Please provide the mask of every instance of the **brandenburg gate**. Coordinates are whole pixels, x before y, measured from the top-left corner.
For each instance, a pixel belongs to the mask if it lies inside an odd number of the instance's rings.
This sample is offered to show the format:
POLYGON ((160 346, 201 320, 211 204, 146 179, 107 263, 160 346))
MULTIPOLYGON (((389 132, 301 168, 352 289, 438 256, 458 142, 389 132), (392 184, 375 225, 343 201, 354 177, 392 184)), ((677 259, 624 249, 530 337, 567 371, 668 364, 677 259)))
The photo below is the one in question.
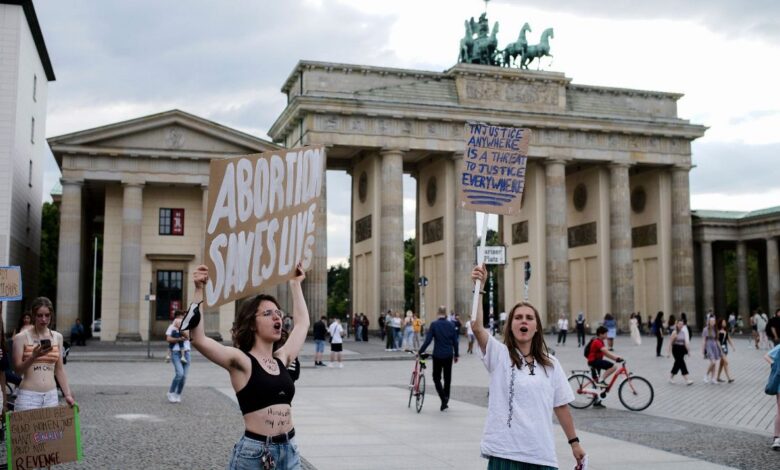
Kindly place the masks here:
MULTIPOLYGON (((685 312, 695 321, 694 262, 689 193, 692 141, 704 134, 706 128, 677 117, 679 94, 575 84, 562 73, 523 70, 463 63, 441 72, 306 61, 299 62, 282 87, 289 102, 268 133, 273 140, 286 147, 317 144, 327 145, 327 168, 347 171, 352 177, 351 225, 352 311, 366 313, 375 328, 379 312, 404 308, 404 267, 402 177, 405 172, 417 180, 416 228, 418 275, 427 277, 426 306, 444 305, 463 316, 469 313, 472 287, 469 278, 477 242, 475 214, 458 208, 458 178, 464 151, 464 123, 477 122, 533 129, 523 206, 519 215, 499 217, 499 234, 507 249, 502 295, 507 310, 522 298, 523 266, 527 260, 533 268, 528 299, 540 309, 547 327, 561 312, 571 316, 582 310, 593 324, 610 311, 626 329, 630 312, 641 311, 645 318, 662 309, 666 314, 685 312)), ((313 316, 326 312, 326 220, 322 210, 314 265, 306 294, 313 316)))

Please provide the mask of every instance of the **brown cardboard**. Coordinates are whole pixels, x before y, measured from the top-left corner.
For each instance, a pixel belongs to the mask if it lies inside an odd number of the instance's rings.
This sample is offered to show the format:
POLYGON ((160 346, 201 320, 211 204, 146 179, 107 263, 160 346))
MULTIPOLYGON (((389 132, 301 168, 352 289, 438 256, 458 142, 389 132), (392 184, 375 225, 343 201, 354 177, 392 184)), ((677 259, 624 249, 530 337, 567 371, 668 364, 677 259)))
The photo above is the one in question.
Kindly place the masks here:
POLYGON ((80 431, 78 423, 77 409, 69 406, 54 407, 15 412, 9 412, 7 420, 9 432, 7 447, 8 451, 8 468, 16 470, 25 470, 81 460, 81 452, 80 431))
POLYGON ((21 271, 19 266, 0 266, 0 300, 20 300, 22 297, 22 284, 21 271))
POLYGON ((317 207, 320 203, 325 167, 325 146, 315 146, 281 150, 226 159, 211 160, 210 168, 207 228, 204 258, 209 270, 210 279, 206 286, 206 303, 213 307, 258 293, 264 289, 294 277, 296 263, 301 260, 304 271, 310 267, 314 252, 317 207))
POLYGON ((459 179, 461 208, 475 211, 507 215, 516 213, 521 209, 525 178, 528 149, 531 133, 530 129, 503 127, 479 123, 467 123, 465 127, 466 141, 466 149, 459 179))

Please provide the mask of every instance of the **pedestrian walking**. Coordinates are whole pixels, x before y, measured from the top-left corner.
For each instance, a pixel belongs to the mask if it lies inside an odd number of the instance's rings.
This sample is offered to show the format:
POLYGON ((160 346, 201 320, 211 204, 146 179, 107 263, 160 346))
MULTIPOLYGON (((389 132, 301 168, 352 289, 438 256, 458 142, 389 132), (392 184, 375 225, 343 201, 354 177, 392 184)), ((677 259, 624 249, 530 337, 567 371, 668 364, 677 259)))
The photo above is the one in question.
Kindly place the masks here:
POLYGON ((403 320, 403 337, 402 346, 404 351, 412 351, 414 334, 413 325, 413 320, 414 316, 412 310, 407 310, 405 316, 403 320))
POLYGON ((235 318, 231 332, 233 346, 225 346, 206 336, 201 320, 200 307, 209 274, 206 266, 200 265, 193 275, 195 287, 194 300, 182 322, 181 331, 189 330, 193 346, 208 359, 228 371, 244 421, 245 431, 233 450, 228 469, 260 468, 301 469, 301 461, 296 442, 291 403, 295 393, 295 386, 288 368, 298 356, 305 340, 309 325, 309 315, 301 285, 305 275, 300 264, 296 265, 295 275, 289 282, 293 313, 293 327, 285 344, 274 351, 274 346, 282 337, 283 314, 274 296, 261 294, 243 303, 235 318))
POLYGON ((313 330, 313 336, 315 344, 315 353, 314 358, 315 362, 314 366, 326 366, 322 361, 324 352, 327 333, 327 318, 323 315, 320 320, 314 323, 313 330))
POLYGON ((717 382, 721 383, 725 381, 721 379, 721 373, 725 372, 728 383, 733 383, 734 381, 729 372, 729 366, 728 356, 729 352, 733 352, 735 348, 729 332, 729 326, 725 318, 719 320, 718 339, 718 343, 721 350, 721 355, 717 375, 717 382))
POLYGON ((391 324, 393 340, 393 351, 401 351, 402 336, 401 334, 402 320, 400 312, 394 312, 391 320, 391 324))
POLYGON ((641 313, 637 310, 636 317, 637 321, 640 334, 640 335, 644 335, 645 334, 644 329, 644 322, 643 324, 641 313))
POLYGON ((651 325, 651 331, 656 337, 657 342, 656 347, 656 357, 662 357, 661 354, 663 342, 664 331, 663 320, 664 314, 661 310, 656 315, 655 319, 651 325))
POLYGON ((466 334, 468 342, 467 353, 468 354, 473 354, 473 346, 475 341, 475 337, 472 326, 471 325, 472 321, 467 321, 466 324, 466 334))
POLYGON ((607 340, 609 351, 614 351, 614 342, 617 332, 617 322, 613 316, 609 313, 605 313, 603 326, 607 328, 607 340))
POLYGON ((441 402, 440 411, 447 410, 450 396, 450 388, 453 363, 458 363, 458 355, 459 334, 453 323, 447 319, 445 306, 440 306, 437 313, 437 319, 428 327, 425 341, 417 354, 423 354, 433 340, 434 348, 432 355, 433 361, 433 381, 441 402), (442 385, 442 373, 444 380, 442 385))
MULTIPOLYGON (((54 316, 54 307, 47 297, 37 297, 31 304, 32 327, 22 330, 14 339, 14 351, 13 358, 15 371, 22 377, 17 393, 14 411, 21 411, 51 407, 59 405, 57 385, 61 388, 67 405, 73 406, 75 401, 68 382, 62 360, 63 336, 58 332, 48 328, 54 316)), ((5 378, 0 379, 5 399, 5 378)))
POLYGON ((356 342, 362 342, 363 335, 362 334, 363 325, 362 322, 362 314, 355 314, 353 322, 354 323, 355 339, 356 342))
POLYGON ((381 342, 385 340, 385 316, 381 311, 378 316, 378 325, 381 342))
MULTIPOLYGON (((542 322, 537 310, 530 303, 520 302, 509 312, 501 344, 483 328, 482 306, 480 301, 476 320, 472 325, 484 364, 490 375, 488 413, 480 446, 481 454, 488 459, 488 470, 509 469, 546 469, 558 467, 553 426, 550 416, 554 413, 572 449, 572 453, 579 466, 586 454, 580 443, 568 405, 574 398, 561 365, 555 357, 550 354, 544 342, 542 322)), ((484 266, 474 267, 471 278, 483 285, 487 275, 484 266)))
POLYGON ((187 332, 181 332, 180 329, 184 313, 183 311, 177 310, 174 315, 174 319, 166 330, 166 340, 168 344, 171 357, 171 362, 174 368, 174 377, 172 381, 167 394, 167 398, 170 403, 181 403, 181 397, 188 373, 190 365, 190 345, 187 332))
POLYGON ((339 318, 335 318, 328 328, 328 330, 330 337, 330 361, 328 365, 330 367, 334 367, 343 368, 342 360, 343 342, 344 329, 339 318))
POLYGON ((368 317, 364 314, 361 313, 362 321, 362 338, 363 342, 368 342, 369 340, 369 326, 370 322, 368 317))
POLYGON ((558 340, 556 345, 561 345, 565 346, 566 338, 568 332, 569 324, 568 319, 565 314, 561 314, 557 324, 559 332, 558 336, 558 340))
POLYGON ((721 357, 721 351, 717 341, 718 337, 718 332, 716 322, 716 317, 713 315, 708 318, 705 326, 702 332, 702 353, 705 359, 709 362, 704 379, 704 383, 708 383, 717 384, 715 373, 719 361, 721 357))
POLYGON ((639 320, 634 312, 633 314, 632 312, 629 322, 630 336, 633 343, 637 346, 641 346, 641 335, 639 329, 639 320))
POLYGON ((586 343, 585 328, 586 330, 586 321, 583 311, 579 311, 577 316, 575 320, 575 324, 576 330, 577 335, 578 347, 584 346, 586 343))
POLYGON ((763 357, 771 366, 770 374, 767 385, 765 388, 765 393, 776 398, 776 414, 774 424, 774 436, 771 448, 776 451, 780 451, 780 345, 776 345, 763 357))
POLYGON ((386 351, 392 351, 394 348, 395 341, 393 333, 392 324, 393 315, 391 310, 388 310, 384 317, 385 321, 385 331, 386 351))
POLYGON ((770 349, 770 344, 769 339, 767 335, 767 327, 769 320, 766 314, 760 309, 757 310, 756 324, 759 337, 759 348, 764 349, 770 349))
POLYGON ((674 363, 670 374, 669 383, 673 383, 675 376, 679 371, 685 380, 686 385, 692 385, 693 381, 689 379, 689 374, 687 366, 685 362, 685 356, 690 355, 690 337, 684 324, 681 320, 676 323, 675 328, 670 337, 670 353, 674 359, 674 363))
POLYGON ((765 328, 765 332, 768 340, 772 342, 773 346, 780 344, 780 308, 778 308, 771 319, 769 319, 765 328))
POLYGON ((755 349, 760 349, 760 336, 758 332, 758 312, 754 311, 752 315, 751 315, 749 319, 751 327, 751 332, 753 340, 755 345, 755 349))
POLYGON ((413 334, 413 347, 415 351, 419 350, 421 342, 421 334, 423 325, 423 321, 420 318, 419 314, 415 314, 412 322, 413 334))

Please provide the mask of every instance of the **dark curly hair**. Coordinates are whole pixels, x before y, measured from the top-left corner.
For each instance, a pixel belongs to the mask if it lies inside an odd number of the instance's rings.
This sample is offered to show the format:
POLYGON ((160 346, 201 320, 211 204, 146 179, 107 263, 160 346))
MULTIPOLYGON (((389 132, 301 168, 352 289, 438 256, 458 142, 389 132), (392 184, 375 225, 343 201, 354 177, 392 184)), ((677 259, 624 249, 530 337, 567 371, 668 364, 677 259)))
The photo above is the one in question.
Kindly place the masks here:
POLYGON ((251 300, 244 302, 235 318, 231 332, 233 346, 245 352, 249 352, 254 345, 255 339, 255 316, 261 302, 265 301, 269 301, 275 304, 277 309, 281 309, 279 303, 273 296, 265 294, 259 294, 251 300))

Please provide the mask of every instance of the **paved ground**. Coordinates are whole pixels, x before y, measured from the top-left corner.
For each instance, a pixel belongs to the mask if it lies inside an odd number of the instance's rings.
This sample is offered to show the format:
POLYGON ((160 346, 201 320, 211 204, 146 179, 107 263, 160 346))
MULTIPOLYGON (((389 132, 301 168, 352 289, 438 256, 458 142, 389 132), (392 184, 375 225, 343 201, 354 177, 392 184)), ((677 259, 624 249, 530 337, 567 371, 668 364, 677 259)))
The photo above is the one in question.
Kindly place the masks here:
MULTIPOLYGON (((438 400, 431 385, 422 414, 406 408, 408 396, 405 387, 413 363, 407 354, 386 352, 377 339, 367 344, 347 342, 344 369, 310 367, 313 344, 307 344, 302 355, 304 365, 294 406, 298 440, 307 468, 327 469, 438 468, 471 469, 484 468, 487 462, 479 457, 479 441, 485 417, 487 374, 476 356, 465 356, 455 365, 451 409, 443 413, 438 410, 438 400)), ((762 392, 768 369, 761 359, 763 352, 747 349, 747 341, 741 338, 731 356, 734 384, 706 385, 701 381, 706 363, 698 354, 688 361, 696 384, 690 387, 666 382, 672 359, 655 359, 653 338, 644 338, 644 345, 635 347, 625 338, 618 338, 616 350, 628 359, 632 372, 650 379, 657 393, 653 405, 643 413, 626 412, 614 395, 606 398, 607 410, 573 410, 578 429, 593 469, 654 468, 714 469, 727 467, 749 469, 780 468, 780 453, 768 449, 774 416, 773 400, 762 392)), ((226 373, 195 355, 182 404, 172 405, 165 402, 165 392, 173 373, 171 365, 163 363, 164 345, 156 342, 152 348, 156 359, 146 360, 146 345, 93 344, 84 348, 74 348, 66 368, 82 409, 86 461, 64 468, 223 468, 234 442, 242 434, 242 423, 226 373)), ((570 345, 556 348, 557 357, 567 369, 580 368, 584 360, 580 349, 570 345)), ((561 432, 557 433, 560 468, 571 468, 573 461, 561 432)), ((701 345, 694 340, 694 351, 701 345)))

